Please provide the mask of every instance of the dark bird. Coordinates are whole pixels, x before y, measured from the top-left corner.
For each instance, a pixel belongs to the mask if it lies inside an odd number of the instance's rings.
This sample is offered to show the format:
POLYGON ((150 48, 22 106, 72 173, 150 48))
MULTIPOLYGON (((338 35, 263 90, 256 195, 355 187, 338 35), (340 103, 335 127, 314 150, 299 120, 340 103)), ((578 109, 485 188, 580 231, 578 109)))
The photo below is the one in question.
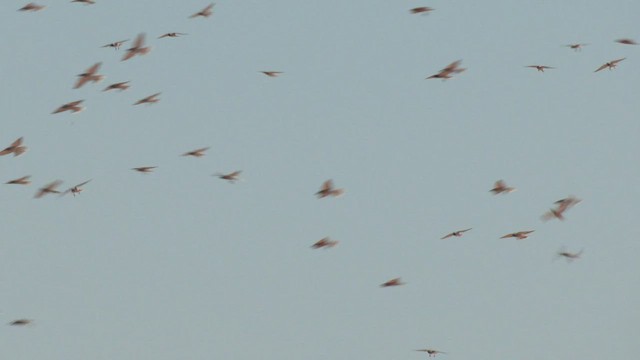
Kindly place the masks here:
POLYGON ((619 39, 615 40, 615 42, 626 45, 638 45, 638 44, 635 40, 627 38, 622 38, 624 39, 619 39))
POLYGON ((428 7, 424 6, 426 7, 418 7, 410 9, 410 13, 414 14, 418 14, 422 13, 423 14, 427 14, 435 9, 428 7))
POLYGON ((325 247, 326 248, 330 248, 336 246, 339 242, 335 240, 331 240, 328 236, 318 241, 311 246, 313 249, 317 249, 325 247))
POLYGON ((85 109, 81 106, 79 105, 85 100, 77 100, 79 101, 74 101, 63 105, 61 106, 53 112, 52 113, 52 114, 56 114, 61 112, 70 111, 73 113, 79 112, 85 109))
POLYGON ((532 230, 530 231, 521 231, 513 233, 508 234, 501 237, 500 239, 508 238, 512 237, 517 239, 519 240, 526 239, 529 235, 531 233, 535 231, 536 230, 532 230))
POLYGON ((82 3, 86 5, 96 4, 95 3, 95 1, 91 0, 73 0, 70 2, 74 3, 74 2, 78 3, 82 3))
POLYGON ((262 73, 270 77, 277 77, 284 72, 278 71, 259 71, 262 73))
POLYGON ((556 68, 544 65, 531 65, 527 66, 524 67, 533 68, 537 69, 537 71, 542 72, 544 72, 545 69, 554 69, 556 68))
POLYGON ((124 56, 121 61, 126 61, 137 55, 145 55, 151 51, 151 47, 144 47, 145 38, 145 34, 141 32, 136 38, 131 48, 129 48, 124 56))
POLYGON ((130 169, 133 170, 143 173, 149 173, 153 172, 154 169, 158 167, 156 166, 147 166, 145 167, 140 167, 130 169))
POLYGON ((504 181, 503 180, 499 180, 494 184, 494 188, 489 191, 494 193, 494 195, 501 194, 505 194, 510 193, 516 191, 516 189, 512 187, 508 187, 504 181))
POLYGON ((401 278, 395 278, 390 280, 389 280, 381 284, 380 287, 388 287, 404 285, 405 283, 401 281, 401 278))
POLYGON ((53 193, 60 194, 60 192, 55 189, 63 182, 59 180, 55 181, 50 183, 39 189, 37 193, 35 194, 34 198, 40 198, 45 195, 53 193))
POLYGON ((577 198, 573 196, 572 196, 553 202, 556 204, 556 208, 552 208, 542 216, 542 220, 547 221, 556 218, 560 220, 564 220, 564 213, 571 208, 583 200, 577 198))
POLYGON ((582 43, 578 43, 574 44, 569 44, 564 46, 574 50, 575 51, 581 51, 582 47, 589 45, 590 44, 582 43))
POLYGON ((557 252, 557 256, 565 258, 567 262, 571 262, 575 260, 580 258, 583 252, 583 250, 580 251, 576 253, 572 253, 567 251, 563 248, 557 252))
POLYGON ((462 59, 457 61, 453 62, 441 70, 436 74, 428 77, 425 79, 439 78, 445 80, 451 78, 451 75, 454 74, 460 73, 466 70, 465 68, 461 68, 459 67, 461 63, 462 59))
POLYGON ((31 183, 32 182, 28 179, 32 176, 28 175, 6 182, 5 184, 12 184, 27 185, 31 183))
POLYGON ((320 190, 315 193, 316 196, 320 199, 329 196, 338 197, 345 193, 344 189, 338 189, 334 188, 333 181, 330 179, 324 182, 321 187, 320 190))
POLYGON ((442 239, 446 239, 450 237, 460 237, 464 234, 463 233, 468 231, 472 229, 471 228, 467 228, 469 229, 460 230, 452 232, 448 234, 441 238, 442 239))
POLYGON ((173 37, 173 38, 185 35, 187 35, 186 33, 182 33, 170 32, 172 33, 167 33, 157 38, 159 39, 167 37, 173 37))
POLYGON ((152 95, 151 95, 139 100, 135 103, 132 105, 147 104, 151 104, 156 103, 160 100, 157 97, 162 93, 157 93, 152 95))
POLYGON ((221 179, 226 180, 231 183, 234 183, 240 180, 239 175, 240 175, 242 171, 235 171, 227 174, 217 173, 213 175, 218 177, 221 179))
POLYGON ((23 326, 28 325, 33 323, 33 320, 27 319, 18 319, 10 322, 9 325, 14 326, 23 326))
POLYGON ((430 349, 420 349, 414 351, 426 352, 428 355, 428 357, 434 357, 438 354, 445 354, 447 353, 438 350, 430 349))
POLYGON ((129 88, 131 86, 129 85, 128 85, 130 81, 125 81, 127 82, 121 82, 112 84, 106 87, 103 91, 108 91, 118 89, 116 90, 123 91, 129 88))
POLYGON ((209 148, 210 147, 205 147, 203 148, 202 148, 190 151, 183 154, 182 155, 182 156, 186 156, 201 157, 205 155, 204 152, 208 150, 209 148))
POLYGON ((27 11, 34 12, 39 11, 45 8, 47 6, 41 5, 39 5, 35 3, 29 3, 24 6, 21 8, 17 10, 20 11, 27 11))
POLYGON ((28 148, 27 147, 22 145, 23 141, 23 137, 19 137, 21 138, 16 139, 13 143, 1 151, 0 152, 0 156, 2 156, 13 153, 14 157, 18 156, 25 152, 28 148))
POLYGON ((103 75, 96 74, 99 69, 101 65, 101 62, 98 62, 86 70, 85 72, 78 75, 79 78, 74 86, 74 90, 81 87, 88 82, 99 82, 104 79, 103 75))
POLYGON ((200 11, 190 16, 190 18, 203 17, 208 17, 212 15, 212 10, 215 4, 213 3, 212 3, 200 11))
POLYGON ((602 65, 597 69, 593 72, 597 72, 602 70, 606 68, 610 68, 608 69, 611 70, 616 67, 618 63, 626 59, 627 58, 623 58, 615 60, 606 63, 602 65))
POLYGON ((122 43, 129 41, 128 39, 126 40, 124 40, 111 43, 101 46, 104 47, 111 47, 117 50, 124 44, 122 43))
POLYGON ((62 197, 68 193, 73 193, 71 194, 75 197, 78 194, 83 191, 82 186, 83 186, 91 181, 91 179, 76 185, 68 189, 62 193, 61 194, 62 197))

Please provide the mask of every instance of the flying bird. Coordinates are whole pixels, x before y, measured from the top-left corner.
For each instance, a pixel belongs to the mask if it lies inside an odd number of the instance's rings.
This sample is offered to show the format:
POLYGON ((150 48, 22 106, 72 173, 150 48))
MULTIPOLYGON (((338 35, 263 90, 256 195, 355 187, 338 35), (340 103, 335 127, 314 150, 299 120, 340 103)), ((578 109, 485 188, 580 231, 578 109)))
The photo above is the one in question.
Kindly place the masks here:
POLYGON ((575 260, 580 258, 584 250, 580 250, 580 251, 576 253, 572 253, 567 251, 563 248, 561 248, 557 253, 557 257, 563 257, 565 258, 567 262, 571 262, 575 260))
POLYGON ((468 231, 472 229, 471 228, 467 228, 469 229, 460 230, 452 232, 448 234, 441 238, 442 239, 446 239, 450 237, 460 237, 464 234, 463 233, 468 231))
POLYGON ((111 43, 101 46, 104 47, 111 47, 117 50, 124 44, 122 43, 129 41, 128 39, 126 40, 124 40, 111 43))
POLYGON ((147 166, 145 167, 140 167, 130 169, 133 170, 143 173, 149 173, 153 172, 154 169, 158 167, 156 166, 147 166))
POLYGON ((41 5, 39 5, 35 3, 29 3, 24 6, 21 8, 17 10, 20 11, 29 11, 34 12, 39 11, 45 8, 47 6, 41 5))
POLYGON ((189 35, 185 33, 181 33, 171 32, 172 33, 167 33, 157 38, 159 39, 167 37, 173 37, 173 38, 185 35, 189 35))
POLYGON ((28 179, 32 176, 28 175, 6 182, 5 184, 12 184, 27 185, 31 183, 32 182, 28 179))
POLYGON ((512 187, 508 187, 504 181, 503 180, 499 180, 494 184, 494 188, 489 191, 494 193, 494 195, 495 195, 503 193, 504 194, 510 193, 516 191, 516 189, 512 187))
POLYGON ((326 248, 330 248, 336 246, 339 242, 335 240, 331 240, 328 236, 318 241, 311 246, 313 249, 317 249, 325 247, 326 248))
POLYGON ((623 58, 615 60, 606 63, 604 64, 594 71, 595 72, 601 71, 602 70, 606 68, 610 68, 608 69, 611 70, 616 67, 618 63, 626 59, 627 58, 623 58))
POLYGON ((182 155, 182 156, 186 156, 201 157, 205 155, 204 152, 208 150, 209 148, 210 147, 205 147, 203 148, 202 148, 190 151, 183 154, 182 155))
POLYGON ((638 44, 635 40, 627 38, 622 38, 624 39, 618 39, 614 41, 621 44, 630 45, 638 45, 638 44))
POLYGON ((321 187, 320 190, 315 193, 316 196, 320 199, 329 196, 337 197, 342 195, 344 193, 344 189, 338 189, 334 188, 333 180, 329 179, 324 182, 321 187))
POLYGON ((235 183, 235 182, 240 180, 239 175, 240 175, 242 171, 235 171, 228 174, 217 173, 213 175, 218 177, 221 179, 229 181, 231 183, 235 183))
POLYGON ((564 220, 563 214, 568 210, 583 200, 577 198, 573 196, 572 196, 553 202, 556 204, 556 208, 551 209, 542 216, 542 220, 547 221, 556 218, 560 220, 564 220))
POLYGON ((272 77, 277 77, 284 72, 278 71, 259 71, 262 73, 267 76, 272 77))
POLYGON ((18 319, 10 322, 8 325, 13 326, 23 326, 28 325, 33 323, 33 320, 27 319, 18 319))
POLYGON ((544 65, 531 65, 527 66, 524 67, 533 68, 537 69, 537 71, 542 72, 544 72, 545 69, 554 69, 556 68, 544 65))
POLYGON ((83 191, 82 186, 83 186, 91 181, 91 179, 76 185, 68 189, 59 195, 63 196, 67 194, 68 193, 73 193, 71 194, 75 197, 78 194, 83 191))
POLYGON ((13 153, 14 157, 18 156, 25 152, 28 148, 27 147, 22 145, 23 141, 23 137, 19 137, 21 138, 16 139, 13 143, 1 151, 0 152, 0 156, 2 156, 13 153))
POLYGON ((212 3, 200 11, 190 16, 190 18, 203 17, 208 17, 212 15, 212 10, 215 4, 213 3, 212 3))
POLYGON ((145 55, 151 51, 151 47, 144 47, 145 38, 145 34, 141 32, 136 38, 131 48, 129 48, 124 56, 121 61, 126 61, 137 55, 145 55))
POLYGON ((440 350, 428 349, 420 349, 414 351, 425 352, 428 354, 428 357, 434 357, 438 354, 446 354, 446 352, 438 351, 440 350))
POLYGON ((461 68, 459 67, 462 60, 457 60, 448 65, 437 73, 426 78, 426 79, 439 78, 445 80, 451 78, 451 75, 454 74, 460 73, 466 70, 465 68, 461 68))
POLYGON ((427 14, 435 9, 428 7, 417 7, 409 10, 412 14, 421 14, 419 13, 427 14))
POLYGON ((86 5, 95 4, 95 1, 91 0, 73 0, 70 2, 74 3, 74 2, 78 3, 82 3, 86 5))
POLYGON ((590 44, 582 43, 577 43, 573 44, 569 44, 564 46, 574 50, 575 51, 581 51, 582 47, 589 45, 590 44))
POLYGON ((106 87, 103 91, 115 90, 116 89, 120 91, 123 91, 129 88, 131 86, 129 85, 128 85, 130 81, 125 81, 127 82, 121 82, 112 84, 106 87))
POLYGON ((35 194, 34 198, 40 198, 45 195, 48 194, 53 193, 60 194, 60 191, 56 190, 56 188, 63 182, 59 180, 55 181, 50 183, 39 189, 37 193, 35 194))
POLYGON ((536 230, 531 230, 529 231, 521 231, 513 233, 508 234, 501 237, 500 239, 508 238, 512 237, 517 239, 519 240, 526 239, 529 235, 531 233, 535 231, 536 230))
POLYGON ((79 101, 74 101, 63 105, 61 106, 53 112, 52 113, 52 114, 56 114, 61 112, 70 111, 73 113, 79 112, 85 109, 81 106, 79 105, 85 100, 77 100, 79 101))
POLYGON ((381 284, 380 287, 387 287, 404 285, 405 283, 401 281, 401 278, 395 278, 390 280, 389 280, 381 284))
POLYGON ((152 95, 151 95, 139 100, 135 103, 132 105, 137 105, 146 103, 149 104, 157 103, 159 100, 157 97, 162 93, 157 93, 152 95))
POLYGON ((98 62, 86 70, 85 72, 78 75, 79 78, 75 84, 74 89, 80 88, 88 82, 93 82, 97 83, 104 79, 104 75, 96 74, 100 67, 102 63, 98 62))

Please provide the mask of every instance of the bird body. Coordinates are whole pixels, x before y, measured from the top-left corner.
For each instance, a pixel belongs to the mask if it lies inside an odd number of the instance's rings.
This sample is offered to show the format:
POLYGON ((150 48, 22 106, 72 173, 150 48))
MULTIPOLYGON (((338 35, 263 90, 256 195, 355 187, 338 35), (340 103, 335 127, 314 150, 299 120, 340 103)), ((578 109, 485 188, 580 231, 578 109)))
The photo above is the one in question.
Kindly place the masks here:
POLYGON ((402 283, 401 278, 395 278, 390 280, 389 280, 381 284, 380 287, 388 287, 404 285, 407 284, 403 282, 402 283))
POLYGON ((21 8, 17 10, 20 11, 27 11, 34 12, 39 11, 47 7, 43 5, 39 5, 35 3, 29 3, 24 6, 21 8))
POLYGON ((74 101, 63 105, 61 106, 53 112, 52 113, 52 114, 56 114, 61 112, 70 111, 73 113, 79 112, 85 109, 81 106, 79 105, 85 100, 77 100, 79 101, 74 101))
POLYGON ((465 68, 461 68, 459 67, 461 63, 462 60, 458 60, 451 63, 437 73, 426 78, 426 79, 439 78, 445 80, 451 78, 451 75, 454 74, 460 73, 466 70, 465 68))
POLYGON ((147 166, 143 167, 139 167, 130 169, 133 170, 143 173, 148 173, 153 172, 154 169, 158 167, 156 166, 147 166))
POLYGON ((32 176, 28 175, 15 179, 11 180, 5 183, 6 184, 12 184, 27 185, 31 183, 32 182, 28 179, 32 176))
POLYGON ((545 69, 554 69, 556 68, 544 65, 529 65, 524 67, 534 68, 538 70, 536 71, 543 72, 544 72, 545 69))
POLYGON ((234 183, 240 180, 239 175, 243 172, 239 170, 227 174, 219 173, 214 174, 214 176, 216 176, 220 178, 221 179, 229 181, 230 183, 234 183))
POLYGON ((190 18, 203 17, 208 17, 212 15, 212 10, 215 4, 213 3, 211 3, 211 4, 205 7, 205 8, 198 12, 190 16, 190 18))
POLYGON ((88 82, 93 82, 97 83, 104 79, 103 75, 96 74, 99 69, 101 65, 101 62, 98 62, 85 71, 85 72, 78 75, 79 78, 75 84, 74 89, 80 88, 88 82))
POLYGON ((536 230, 531 230, 529 231, 521 231, 508 234, 505 235, 501 237, 501 239, 513 237, 519 240, 526 239, 529 235, 530 234, 536 230))
POLYGON ((343 193, 344 195, 344 189, 338 189, 334 188, 333 181, 330 179, 324 182, 321 188, 315 195, 319 198, 323 198, 329 196, 337 197, 342 195, 343 193))
POLYGON ((132 46, 127 51, 123 57, 121 61, 125 61, 130 59, 137 55, 145 55, 151 51, 151 47, 144 47, 145 39, 146 34, 142 33, 136 37, 132 46))
POLYGON ((14 157, 18 156, 27 151, 27 147, 22 145, 23 141, 23 137, 19 137, 21 138, 16 139, 13 143, 1 151, 0 152, 0 156, 2 156, 13 153, 14 157))
POLYGON ((598 72, 606 68, 607 68, 610 70, 611 70, 616 67, 618 63, 626 59, 627 58, 622 58, 620 59, 614 60, 606 63, 602 65, 597 69, 593 72, 598 72))
POLYGON ((471 228, 467 228, 469 229, 460 230, 452 232, 448 234, 441 238, 442 239, 446 239, 450 237, 460 237, 464 234, 463 233, 468 231, 472 229, 471 228))
POLYGON ((505 194, 510 193, 516 191, 516 189, 512 187, 508 187, 504 181, 503 180, 499 180, 495 182, 494 186, 495 187, 489 191, 494 193, 494 195, 501 194, 505 194))
POLYGON ((162 93, 156 93, 152 95, 151 95, 139 100, 135 103, 132 105, 149 104, 153 104, 158 102, 159 100, 157 97, 162 93))
POLYGON ((103 91, 108 91, 116 89, 120 91, 123 91, 129 88, 131 86, 129 85, 128 85, 130 81, 125 81, 127 82, 121 82, 112 84, 106 87, 103 91))
POLYGON ((313 244, 311 247, 315 249, 323 248, 330 248, 336 246, 339 242, 335 240, 331 240, 329 237, 326 237, 322 239, 313 244))
POLYGON ((37 193, 35 194, 34 198, 40 198, 47 194, 55 193, 60 195, 60 191, 56 190, 56 188, 63 182, 59 180, 55 181, 50 183, 39 189, 37 193))

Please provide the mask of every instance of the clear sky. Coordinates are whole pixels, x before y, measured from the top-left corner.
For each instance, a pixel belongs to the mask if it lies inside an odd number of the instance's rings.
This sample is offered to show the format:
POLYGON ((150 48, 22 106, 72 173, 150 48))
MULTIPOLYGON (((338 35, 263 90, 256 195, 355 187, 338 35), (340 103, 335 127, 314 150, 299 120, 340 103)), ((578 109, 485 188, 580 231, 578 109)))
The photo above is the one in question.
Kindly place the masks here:
POLYGON ((3 205, 0 250, 0 358, 15 360, 263 359, 270 360, 424 360, 428 355, 414 349, 432 348, 448 353, 437 356, 448 360, 633 359, 640 350, 640 224, 638 220, 640 46, 615 44, 620 37, 639 40, 640 1, 387 0, 359 1, 218 1, 210 18, 187 18, 209 4, 200 0, 99 0, 88 6, 63 0, 38 0, 48 8, 32 14, 17 11, 29 1, 4 0, 0 9, 0 97, 3 111, 0 149, 22 136, 29 151, 18 157, 0 156, 0 182, 31 174, 32 185, 0 185, 0 200, 3 205), (118 50, 100 46, 145 32, 151 53, 120 62, 131 41, 118 50), (584 200, 565 214, 567 220, 543 222, 539 217, 557 200, 572 195, 584 200), (79 195, 33 197, 38 188, 57 179, 64 181, 59 191, 92 178, 79 195), (78 74, 100 61, 105 81, 73 89, 78 74), (467 70, 446 81, 425 79, 459 58, 467 70), (313 195, 328 178, 347 191, 343 197, 318 199, 313 195), (84 99, 85 111, 51 115, 63 103, 84 99), (488 191, 499 178, 519 190, 495 197, 488 191), (232 185, 211 174, 242 170, 242 181, 232 185), (341 242, 335 248, 314 250, 309 246, 325 236, 341 242), (502 235, 521 230, 536 230, 527 240, 499 239, 502 235), (562 248, 584 254, 570 264, 555 255, 562 248), (108 84, 130 80, 130 90, 101 92, 108 84), (593 73, 602 63, 625 57, 615 70, 593 73), (135 101, 160 91, 158 104, 131 106, 135 101), (185 151, 210 146, 202 158, 180 157, 185 151), (380 283, 399 276, 407 285, 381 289, 380 283), (411 15, 409 9, 422 5, 436 9, 428 15, 411 15), (463 237, 440 240, 448 232, 472 227, 463 237), (33 319, 33 325, 22 327, 3 325, 20 318, 33 319), (141 166, 159 166, 152 174, 141 174, 129 169, 141 166), (157 38, 168 31, 189 34, 178 38, 157 38), (579 53, 563 45, 574 43, 588 43, 579 53), (547 65, 555 68, 540 73, 526 65, 547 65), (259 71, 283 71, 272 79, 259 71))

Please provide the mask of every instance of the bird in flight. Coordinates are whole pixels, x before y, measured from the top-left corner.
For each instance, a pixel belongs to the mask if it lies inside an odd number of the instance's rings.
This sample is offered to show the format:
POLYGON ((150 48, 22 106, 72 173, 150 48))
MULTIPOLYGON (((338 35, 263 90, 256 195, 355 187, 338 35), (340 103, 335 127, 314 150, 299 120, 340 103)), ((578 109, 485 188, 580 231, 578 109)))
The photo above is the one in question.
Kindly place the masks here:
POLYGON ((563 257, 565 258, 567 262, 571 262, 575 260, 580 258, 584 250, 580 250, 580 251, 576 253, 572 253, 567 251, 563 248, 561 248, 557 253, 558 258, 559 257, 563 257))
POLYGON ((137 55, 146 55, 151 49, 151 47, 144 47, 145 38, 145 34, 141 32, 136 38, 131 48, 129 48, 124 56, 121 61, 126 61, 137 55))
POLYGON ((577 198, 573 196, 571 196, 554 202, 556 204, 556 208, 553 208, 543 215, 542 218, 544 221, 550 220, 556 218, 560 220, 564 220, 563 214, 569 209, 577 204, 583 200, 577 198))
POLYGON ((52 114, 56 114, 61 112, 70 111, 73 113, 79 112, 85 109, 81 106, 79 105, 85 100, 77 100, 79 101, 74 101, 63 105, 61 106, 53 112, 52 113, 52 114))
POLYGON ((333 181, 330 179, 324 182, 321 187, 320 190, 315 193, 316 196, 320 199, 329 196, 337 197, 342 195, 343 193, 344 195, 344 189, 338 189, 334 188, 333 181))
POLYGON ((313 249, 317 249, 325 247, 326 248, 330 248, 336 246, 339 242, 335 240, 331 240, 328 236, 318 241, 311 246, 313 249))
POLYGON ((158 96, 162 93, 157 93, 152 95, 151 95, 139 100, 135 103, 132 105, 137 105, 146 103, 149 104, 157 103, 160 100, 156 97, 158 96))
POLYGON ((34 198, 40 198, 45 195, 48 194, 53 193, 60 194, 60 191, 56 190, 56 188, 63 182, 59 180, 55 181, 50 183, 39 189, 37 193, 35 194, 34 198))
POLYGON ((544 72, 545 69, 554 69, 556 68, 544 65, 531 65, 527 66, 524 67, 533 68, 537 69, 537 71, 542 72, 544 72))
POLYGON ((582 43, 577 43, 573 44, 569 44, 564 46, 574 50, 575 51, 581 51, 582 47, 589 45, 590 44, 582 43))
POLYGON ((70 2, 82 3, 86 5, 96 4, 95 3, 95 1, 91 0, 73 0, 70 2))
POLYGON ((67 194, 68 193, 73 193, 71 194, 75 197, 78 194, 83 191, 82 186, 83 186, 91 181, 91 179, 76 185, 66 190, 62 193, 59 195, 63 196, 67 194))
POLYGON ((434 10, 433 8, 428 7, 424 6, 426 7, 419 7, 413 8, 408 11, 413 14, 421 14, 419 13, 425 14, 425 15, 434 10))
POLYGON ((284 72, 278 71, 259 71, 262 73, 267 76, 272 77, 277 77, 284 72))
POLYGON ((213 3, 212 3, 200 11, 190 16, 190 18, 203 17, 208 17, 212 15, 212 10, 215 4, 213 3))
POLYGON ((32 176, 28 175, 15 179, 11 180, 5 183, 6 184, 12 184, 27 185, 31 183, 32 182, 28 179, 32 176))
POLYGON ((608 69, 611 70, 616 67, 618 63, 626 59, 627 58, 623 58, 615 60, 606 63, 602 65, 597 69, 593 72, 597 72, 602 70, 606 68, 610 68, 608 69))
POLYGON ((390 280, 389 280, 381 284, 380 287, 387 287, 404 285, 407 284, 403 282, 402 283, 401 278, 395 278, 390 280))
POLYGON ((517 239, 519 240, 526 239, 529 235, 531 233, 535 231, 536 230, 531 230, 529 231, 521 231, 513 233, 508 234, 501 237, 500 239, 508 238, 512 237, 517 239))
POLYGON ((39 5, 35 3, 29 3, 24 6, 21 8, 17 10, 20 11, 28 11, 35 12, 43 9, 47 6, 41 5, 39 5))
POLYGON ((516 189, 512 187, 508 187, 504 181, 503 180, 499 180, 494 184, 494 188, 489 191, 494 193, 494 195, 495 195, 503 193, 504 194, 510 193, 516 191, 516 189))
POLYGON ((186 156, 201 157, 205 155, 204 152, 208 150, 209 148, 210 147, 205 147, 203 148, 202 148, 190 151, 183 154, 182 155, 182 156, 186 156))
POLYGON ((173 37, 173 38, 185 35, 189 35, 185 33, 169 32, 171 33, 167 33, 157 38, 159 39, 167 37, 173 37))
POLYGON ((469 229, 460 230, 452 232, 448 234, 441 238, 442 239, 446 239, 450 237, 460 237, 464 234, 463 233, 468 231, 472 229, 471 228, 467 228, 469 229))
POLYGON ((9 325, 14 326, 23 326, 28 325, 33 323, 33 320, 27 319, 18 319, 10 322, 9 325))
POLYGON ((434 357, 438 354, 446 354, 446 352, 438 351, 440 350, 428 349, 420 349, 414 351, 425 352, 428 354, 428 357, 434 357))
POLYGON ((104 47, 111 47, 117 50, 124 44, 122 43, 129 41, 128 39, 126 40, 124 40, 111 43, 101 46, 104 47))
POLYGON ((218 177, 221 179, 226 180, 231 183, 234 183, 240 180, 239 175, 240 175, 242 171, 235 171, 228 174, 217 173, 213 175, 218 177))
POLYGON ((80 88, 88 82, 99 82, 104 79, 104 75, 96 74, 100 67, 102 63, 98 62, 86 70, 85 72, 78 75, 79 78, 74 86, 74 89, 80 88))
POLYGON ((145 167, 138 167, 130 169, 133 170, 143 173, 149 173, 153 172, 154 169, 158 167, 156 166, 147 166, 145 167))
POLYGON ((127 82, 121 82, 112 84, 106 87, 103 91, 115 90, 116 89, 120 91, 123 91, 129 88, 131 86, 129 85, 128 85, 130 81, 125 81, 127 82))
POLYGON ((457 60, 448 65, 437 73, 426 78, 426 79, 439 78, 443 79, 443 81, 452 77, 450 75, 460 73, 466 70, 465 68, 461 68, 459 67, 462 60, 457 60))
POLYGON ((1 151, 0 152, 0 156, 2 156, 13 153, 15 157, 20 155, 25 152, 28 148, 27 147, 22 145, 23 141, 23 137, 19 137, 21 138, 16 139, 12 144, 1 151))
POLYGON ((638 44, 635 40, 627 38, 622 38, 624 39, 619 39, 615 40, 615 42, 626 45, 638 45, 638 44))

